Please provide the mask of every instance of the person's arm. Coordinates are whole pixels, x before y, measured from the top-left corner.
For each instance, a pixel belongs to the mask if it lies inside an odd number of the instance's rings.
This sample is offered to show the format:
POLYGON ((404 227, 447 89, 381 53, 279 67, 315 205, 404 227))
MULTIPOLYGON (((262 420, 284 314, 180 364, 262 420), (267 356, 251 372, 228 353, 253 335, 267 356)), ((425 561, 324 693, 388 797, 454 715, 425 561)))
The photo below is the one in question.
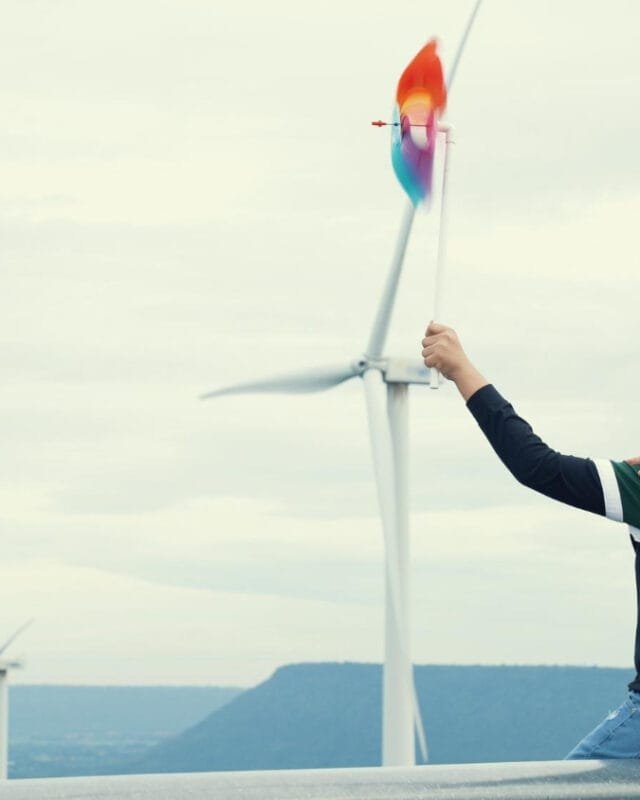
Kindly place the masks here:
POLYGON ((538 437, 527 422, 518 415, 511 404, 491 385, 486 385, 474 393, 467 402, 467 406, 497 454, 516 479, 522 484, 553 499, 601 515, 605 515, 605 500, 598 464, 591 459, 562 454, 551 448, 538 437))
POLYGON ((609 479, 613 473, 611 462, 595 462, 591 459, 565 455, 550 448, 535 434, 528 423, 519 416, 512 407, 473 365, 464 352, 455 331, 438 323, 430 323, 423 341, 423 355, 425 366, 438 368, 443 375, 454 382, 486 437, 501 460, 520 483, 558 501, 602 515, 612 516, 609 512, 613 505, 607 502, 606 492, 611 488, 609 479))

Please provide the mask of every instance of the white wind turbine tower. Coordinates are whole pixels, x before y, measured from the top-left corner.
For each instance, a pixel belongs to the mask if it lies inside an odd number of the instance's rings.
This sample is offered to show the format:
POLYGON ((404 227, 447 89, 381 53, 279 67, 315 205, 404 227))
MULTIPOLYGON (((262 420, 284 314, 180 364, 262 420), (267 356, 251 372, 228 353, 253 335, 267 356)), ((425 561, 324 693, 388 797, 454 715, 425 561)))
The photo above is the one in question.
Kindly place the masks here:
MULTIPOLYGON (((203 399, 239 394, 283 393, 290 394, 313 393, 329 389, 356 377, 361 377, 364 385, 374 468, 385 543, 385 653, 383 679, 383 710, 382 761, 384 766, 410 766, 415 764, 415 738, 417 734, 423 760, 427 760, 426 740, 415 689, 410 651, 409 588, 408 421, 408 387, 412 384, 430 385, 437 389, 437 372, 426 369, 420 361, 388 357, 383 353, 415 212, 414 205, 408 203, 401 225, 391 265, 364 354, 349 364, 317 368, 234 385, 201 395, 203 399)), ((450 126, 445 126, 440 130, 447 135, 444 160, 439 255, 436 277, 436 299, 441 285, 444 254, 445 193, 448 145, 452 142, 450 126)), ((476 1, 446 82, 450 87, 481 0, 476 1)))
POLYGON ((9 714, 8 691, 8 676, 9 670, 22 667, 23 663, 19 660, 8 658, 3 655, 6 650, 23 631, 32 624, 33 620, 29 620, 18 628, 5 642, 0 648, 0 780, 6 780, 8 769, 8 726, 9 714))

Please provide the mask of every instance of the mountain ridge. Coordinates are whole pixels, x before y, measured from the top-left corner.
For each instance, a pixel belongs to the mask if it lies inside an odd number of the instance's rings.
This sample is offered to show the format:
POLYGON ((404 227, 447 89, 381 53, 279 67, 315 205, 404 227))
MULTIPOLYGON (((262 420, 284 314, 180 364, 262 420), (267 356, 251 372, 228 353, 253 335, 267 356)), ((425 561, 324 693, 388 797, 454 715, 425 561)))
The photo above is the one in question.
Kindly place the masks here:
MULTIPOLYGON (((126 772, 164 772, 376 766, 380 762, 382 666, 352 662, 316 662, 284 665, 263 682, 241 694, 187 730, 153 747, 145 756, 123 767, 126 772)), ((626 684, 634 676, 630 670, 600 667, 484 665, 427 665, 415 667, 416 688, 429 742, 430 763, 456 763, 560 759, 613 708, 626 698, 626 684)))

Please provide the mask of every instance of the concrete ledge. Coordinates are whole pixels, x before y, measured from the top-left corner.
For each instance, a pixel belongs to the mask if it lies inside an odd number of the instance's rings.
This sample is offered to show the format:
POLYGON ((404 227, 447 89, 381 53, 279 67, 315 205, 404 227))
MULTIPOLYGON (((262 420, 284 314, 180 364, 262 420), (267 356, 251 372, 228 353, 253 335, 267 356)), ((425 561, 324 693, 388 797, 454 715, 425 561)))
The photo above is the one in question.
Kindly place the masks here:
POLYGON ((640 760, 532 762, 391 768, 232 772, 68 778, 8 781, 0 786, 0 800, 140 800, 198 800, 203 797, 219 800, 541 800, 607 798, 618 800, 640 797, 640 760))

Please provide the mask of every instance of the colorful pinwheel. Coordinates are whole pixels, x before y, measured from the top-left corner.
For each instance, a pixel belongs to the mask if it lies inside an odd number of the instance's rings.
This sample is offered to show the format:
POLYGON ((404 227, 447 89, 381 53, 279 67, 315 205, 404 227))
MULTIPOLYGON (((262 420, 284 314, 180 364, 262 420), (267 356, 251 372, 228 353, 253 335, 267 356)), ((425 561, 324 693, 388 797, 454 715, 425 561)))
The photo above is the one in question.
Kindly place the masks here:
POLYGON ((398 84, 393 119, 391 150, 393 167, 398 178, 414 206, 429 199, 432 191, 433 166, 438 130, 438 119, 445 109, 447 93, 441 64, 437 51, 437 40, 431 40, 414 58, 403 72, 398 84))

